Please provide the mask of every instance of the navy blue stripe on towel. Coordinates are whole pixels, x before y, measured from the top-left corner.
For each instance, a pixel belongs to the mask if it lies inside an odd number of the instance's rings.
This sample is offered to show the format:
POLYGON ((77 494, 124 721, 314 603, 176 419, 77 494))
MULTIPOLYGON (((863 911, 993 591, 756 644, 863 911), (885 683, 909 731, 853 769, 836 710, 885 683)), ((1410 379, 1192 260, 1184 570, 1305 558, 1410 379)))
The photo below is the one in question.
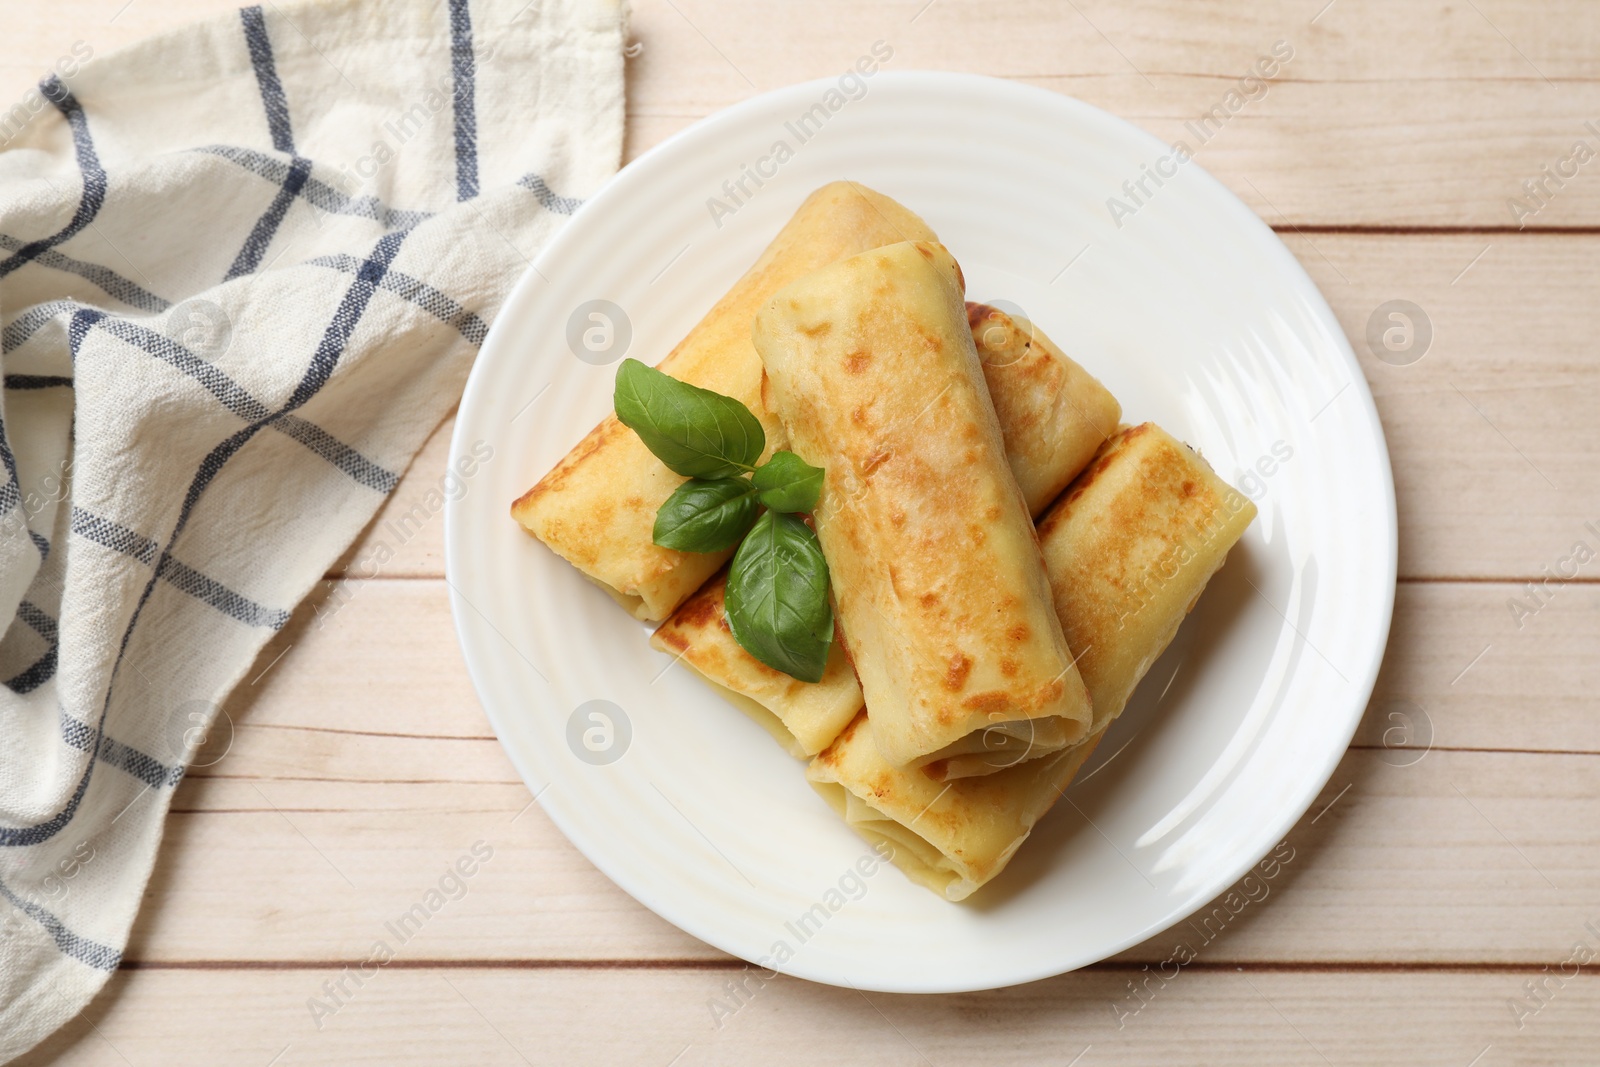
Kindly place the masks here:
POLYGON ((121 953, 117 950, 80 936, 70 930, 52 913, 43 907, 18 895, 4 884, 0 884, 0 896, 41 925, 51 936, 57 947, 62 953, 98 970, 115 971, 121 962, 121 953))
POLYGON ((475 61, 473 53, 471 17, 467 0, 450 0, 449 13, 452 48, 453 95, 455 124, 454 129, 457 169, 458 201, 474 199, 479 191, 475 109, 475 61))
POLYGON ((303 157, 295 156, 283 183, 265 213, 259 218, 224 278, 230 280, 255 272, 282 221, 310 175, 311 161, 303 157))
POLYGON ((272 48, 265 24, 263 9, 258 5, 241 8, 240 14, 247 45, 254 69, 274 148, 280 152, 294 153, 294 146, 286 96, 276 71, 272 48))
POLYGON ((98 159, 82 107, 58 76, 52 74, 40 83, 40 92, 55 105, 68 121, 83 185, 79 206, 65 228, 50 236, 24 245, 9 258, 0 262, 0 277, 4 277, 36 257, 39 253, 65 242, 92 222, 103 204, 107 189, 107 177, 98 159))

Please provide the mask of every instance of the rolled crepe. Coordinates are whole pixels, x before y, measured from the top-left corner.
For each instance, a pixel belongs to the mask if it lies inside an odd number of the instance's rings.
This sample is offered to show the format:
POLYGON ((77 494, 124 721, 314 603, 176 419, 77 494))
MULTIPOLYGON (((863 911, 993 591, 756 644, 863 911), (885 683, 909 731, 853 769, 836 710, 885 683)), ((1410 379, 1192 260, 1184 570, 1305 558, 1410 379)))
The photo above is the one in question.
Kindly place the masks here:
POLYGON ((1118 402, 1100 382, 1062 352, 1046 335, 1028 320, 985 304, 966 304, 969 325, 1001 431, 1009 464, 1032 514, 1038 514, 1052 503, 1116 430, 1122 413, 1118 402))
POLYGON ((653 634, 650 644, 694 669, 720 693, 768 730, 791 755, 801 759, 815 755, 834 740, 862 706, 861 692, 852 667, 836 635, 822 678, 816 683, 802 682, 755 659, 734 639, 726 617, 724 602, 727 572, 725 567, 673 613, 653 634))
POLYGON ((1119 431, 1040 523, 1038 529, 1057 609, 1093 698, 1097 730, 1121 712, 1140 679, 1173 639, 1181 623, 1256 514, 1255 505, 1217 475, 1197 453, 1151 422, 1119 431))
MULTIPOLYGON (((1031 514, 1039 514, 1089 462, 1120 416, 1120 406, 1105 388, 1028 323, 982 304, 967 304, 969 322, 1004 439, 1008 464, 1026 496, 1031 514)), ((835 739, 863 705, 854 670, 847 663, 838 630, 824 678, 816 684, 801 683, 760 663, 735 641, 723 610, 726 568, 674 612, 651 637, 652 646, 677 658, 769 731, 793 756, 813 757, 835 739)))
POLYGON ((1097 714, 1089 741, 1065 752, 988 775, 940 784, 919 772, 894 767, 883 759, 873 738, 876 719, 862 715, 809 766, 808 778, 867 840, 894 845, 893 861, 913 880, 953 900, 962 900, 1003 870, 1034 825, 1062 793, 1152 663, 1168 646, 1180 623, 1255 515, 1255 506, 1215 475, 1199 456, 1151 423, 1119 432, 1038 527, 1057 609, 1080 653, 1079 666, 1097 714))
POLYGON ((891 765, 923 768, 941 779, 988 773, 1016 759, 1041 757, 1084 739, 1091 716, 1087 695, 1055 613, 1027 506, 1006 461, 1003 441, 967 322, 960 269, 937 243, 905 242, 863 253, 824 268, 779 292, 756 316, 752 335, 768 374, 766 400, 783 422, 792 450, 827 474, 813 520, 830 572, 840 623, 884 757, 891 765))
MULTIPOLYGON (((691 553, 655 546, 651 533, 658 508, 683 481, 650 453, 638 436, 620 423, 611 413, 542 479, 512 505, 511 514, 527 530, 609 592, 638 619, 662 620, 716 571, 733 552, 691 553)), ((853 182, 834 182, 810 195, 756 263, 661 362, 658 368, 683 381, 740 399, 763 421, 769 452, 783 446, 782 426, 761 403, 762 365, 751 344, 749 323, 759 307, 786 284, 844 257, 888 243, 935 238, 920 219, 891 199, 853 182)))
POLYGON ((996 773, 940 783, 920 771, 892 767, 879 755, 868 715, 863 710, 834 743, 814 760, 806 773, 813 786, 859 835, 875 846, 881 841, 891 846, 891 859, 911 880, 953 901, 963 900, 1002 871, 1036 824, 1065 790, 1103 736, 1103 731, 1048 757, 1027 761, 996 773))

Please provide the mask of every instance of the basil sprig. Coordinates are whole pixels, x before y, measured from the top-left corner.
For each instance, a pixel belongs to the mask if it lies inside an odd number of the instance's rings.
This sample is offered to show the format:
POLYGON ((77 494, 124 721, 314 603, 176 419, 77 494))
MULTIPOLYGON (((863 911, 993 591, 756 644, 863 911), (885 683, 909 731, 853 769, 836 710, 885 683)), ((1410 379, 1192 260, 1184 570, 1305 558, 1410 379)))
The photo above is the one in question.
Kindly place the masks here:
POLYGON ((808 513, 816 508, 823 485, 824 469, 809 465, 793 452, 777 451, 769 461, 754 472, 751 481, 758 493, 760 503, 774 511, 789 513, 808 513))
POLYGON ((755 523, 759 511, 756 491, 749 480, 743 478, 695 479, 683 483, 659 509, 653 528, 653 542, 663 547, 686 551, 701 552, 722 551, 736 546, 755 523))
POLYGON ((619 368, 614 395, 615 413, 669 469, 688 478, 658 510, 653 530, 655 544, 682 551, 717 552, 738 546, 730 568, 724 605, 731 631, 740 645, 762 663, 805 682, 818 682, 824 673, 834 629, 826 563, 814 530, 795 514, 811 512, 820 498, 825 473, 789 451, 777 451, 765 464, 757 465, 766 443, 761 423, 739 400, 684 383, 630 358, 619 368))
POLYGON ((690 478, 720 479, 750 473, 765 448, 765 435, 760 421, 739 400, 682 382, 630 358, 622 363, 615 383, 614 404, 619 421, 635 431, 661 461, 676 473, 690 478))
POLYGON ((828 574, 820 545, 812 528, 794 515, 769 510, 762 515, 735 554, 726 587, 725 608, 730 628, 738 643, 765 664, 808 683, 822 680, 835 625, 828 598, 828 574))

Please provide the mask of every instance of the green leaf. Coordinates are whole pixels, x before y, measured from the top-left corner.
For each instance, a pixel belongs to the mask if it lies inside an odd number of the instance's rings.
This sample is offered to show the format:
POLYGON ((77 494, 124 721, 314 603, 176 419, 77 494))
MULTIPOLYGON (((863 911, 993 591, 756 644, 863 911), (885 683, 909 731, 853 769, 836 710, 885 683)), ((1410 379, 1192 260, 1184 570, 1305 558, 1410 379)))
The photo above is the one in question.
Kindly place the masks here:
POLYGON ((713 480, 692 479, 679 487, 659 509, 653 529, 653 543, 667 548, 693 552, 714 552, 733 548, 756 521, 758 509, 755 490, 745 478, 725 478, 713 480))
POLYGON ((732 634, 742 647, 761 662, 802 681, 817 683, 823 676, 835 627, 828 595, 828 569, 816 534, 803 520, 788 514, 768 510, 760 517, 735 554, 726 587, 725 608, 732 634))
POLYGON ((807 463, 791 451, 779 451, 774 453, 770 460, 755 471, 751 481, 759 492, 759 502, 771 510, 790 513, 808 513, 816 507, 823 486, 824 470, 807 463))
POLYGON ((650 450, 672 470, 682 476, 712 479, 727 478, 751 471, 765 448, 765 436, 760 421, 738 400, 679 381, 636 360, 626 358, 619 369, 614 390, 614 407, 620 422, 634 430, 650 450))

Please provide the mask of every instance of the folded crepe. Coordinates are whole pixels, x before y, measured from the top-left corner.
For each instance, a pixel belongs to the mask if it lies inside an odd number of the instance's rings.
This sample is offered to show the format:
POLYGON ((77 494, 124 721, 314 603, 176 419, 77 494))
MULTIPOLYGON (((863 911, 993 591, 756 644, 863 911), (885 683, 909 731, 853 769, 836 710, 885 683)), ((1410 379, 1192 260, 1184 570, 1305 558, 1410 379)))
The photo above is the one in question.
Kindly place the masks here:
POLYGON ((1084 741, 1045 758, 1030 760, 992 774, 939 783, 919 770, 891 767, 878 752, 867 712, 861 712, 834 743, 814 760, 807 772, 809 782, 855 831, 871 844, 888 843, 891 861, 915 882, 953 901, 962 901, 1002 871, 1036 824, 1057 800, 1092 753, 1104 732, 1096 732, 1084 741))
MULTIPOLYGON (((1040 514, 1086 465, 1117 424, 1121 408, 1105 387, 1058 349, 1036 326, 984 304, 967 304, 968 320, 1005 444, 1007 461, 1034 515, 1040 514)), ((725 567, 657 629, 650 643, 697 672, 719 692, 761 724, 793 755, 810 758, 832 742, 863 706, 862 694, 838 634, 823 678, 816 684, 802 683, 757 661, 734 640, 723 608, 726 574, 725 567)))
MULTIPOLYGON (((609 592, 638 619, 662 620, 716 571, 732 553, 691 553, 655 546, 651 535, 658 508, 683 481, 650 453, 638 436, 608 414, 557 466, 511 506, 514 519, 609 592)), ((658 366, 680 380, 742 400, 762 421, 770 452, 783 446, 782 425, 761 403, 762 365, 752 346, 749 325, 754 314, 776 291, 814 270, 858 252, 894 242, 935 239, 931 230, 915 215, 887 197, 853 182, 834 182, 810 195, 758 260, 658 366)))
POLYGON ((1039 524, 1038 532, 1058 611, 1093 699, 1096 731, 1118 715, 1144 674, 1166 648, 1210 580, 1256 515, 1255 505, 1216 474, 1197 453, 1151 422, 1118 432, 1039 524))
POLYGON ((1033 323, 989 305, 969 302, 966 306, 969 326, 1002 433, 1009 465, 1028 504, 1030 514, 1039 514, 1053 501, 1117 429, 1121 407, 1108 390, 1085 369, 1069 358, 1033 323))
POLYGON ((826 471, 823 493, 812 518, 828 564, 840 623, 885 760, 896 766, 925 767, 940 779, 986 774, 1017 760, 1043 757, 1084 739, 1091 717, 1089 701, 1056 615, 1027 504, 1008 466, 1002 436, 967 321, 960 269, 943 245, 906 241, 846 258, 783 289, 756 314, 752 336, 767 373, 766 404, 782 421, 793 452, 826 471))
POLYGON ((1057 610, 1080 654, 1079 667, 1093 701, 1095 719, 1089 740, 1064 752, 981 777, 941 783, 916 770, 895 767, 884 760, 873 737, 878 720, 863 713, 809 768, 806 776, 866 840, 894 845, 893 860, 912 879, 953 901, 964 899, 1003 870, 1037 821, 1063 792, 1147 670, 1170 643, 1180 623, 1255 515, 1255 506, 1219 478, 1196 453, 1149 423, 1119 432, 1038 527, 1057 610))
POLYGON ((832 742, 863 706, 861 690, 837 632, 821 679, 815 683, 802 682, 755 659, 734 639, 726 617, 724 601, 727 576, 726 566, 683 604, 652 634, 651 645, 695 670, 722 695, 769 731, 790 754, 803 760, 815 755, 832 742))

